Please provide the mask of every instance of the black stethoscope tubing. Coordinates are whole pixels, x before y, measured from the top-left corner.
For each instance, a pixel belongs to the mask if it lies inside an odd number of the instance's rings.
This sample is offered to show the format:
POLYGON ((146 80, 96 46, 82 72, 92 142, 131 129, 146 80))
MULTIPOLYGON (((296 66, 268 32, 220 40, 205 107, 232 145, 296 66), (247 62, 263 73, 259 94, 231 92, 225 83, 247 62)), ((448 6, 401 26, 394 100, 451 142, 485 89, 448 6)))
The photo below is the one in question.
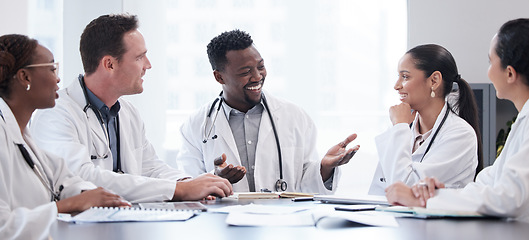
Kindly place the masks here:
MULTIPOLYGON (((59 189, 56 193, 54 190, 51 181, 48 183, 44 180, 44 176, 36 166, 36 165, 29 155, 29 153, 23 144, 19 144, 15 143, 15 144, 19 149, 25 161, 37 176, 38 177, 40 181, 51 194, 51 201, 59 201, 60 199, 60 195, 63 189, 63 185, 60 185, 59 189)), ((0 112, 0 116, 5 122, 5 119, 1 111, 0 112)))
POLYGON ((439 126, 434 133, 431 140, 428 145, 420 161, 421 162, 422 162, 426 154, 427 154, 431 147, 437 135, 444 124, 447 118, 450 111, 452 110, 449 104, 447 102, 447 109, 443 118, 439 125, 439 126))
MULTIPOLYGON (((105 129, 103 117, 101 112, 94 105, 93 106, 89 100, 86 87, 83 76, 79 74, 79 81, 85 98, 86 104, 83 110, 87 116, 87 112, 89 108, 90 109, 92 110, 96 116, 104 132, 106 132, 107 136, 109 136, 109 132, 105 129)), ((116 117, 116 138, 117 142, 116 143, 117 151, 116 168, 113 169, 113 171, 119 173, 123 173, 121 166, 120 147, 120 132, 119 113, 116 117)), ((110 141, 108 142, 109 146, 109 150, 110 148, 110 141)), ((91 158, 94 159, 93 155, 91 158)))
POLYGON ((43 185, 48 189, 51 194, 51 201, 56 201, 60 200, 60 193, 63 189, 63 185, 60 186, 58 192, 53 191, 53 186, 51 182, 49 184, 45 182, 43 174, 40 171, 36 166, 36 165, 31 158, 27 150, 23 145, 24 144, 16 144, 18 147, 22 155, 26 162, 35 173, 43 185))
MULTIPOLYGON (((424 153, 419 162, 421 163, 426 155, 430 149, 437 135, 444 124, 447 118, 450 111, 452 111, 452 110, 449 104, 447 102, 447 109, 441 122, 440 122, 439 126, 436 130, 432 136, 432 138, 427 147, 424 153)), ((382 182, 386 182, 386 180, 383 176, 380 180, 382 182)), ((414 170, 416 169, 412 169, 412 172, 415 172, 418 176, 418 173, 414 170)), ((410 128, 414 127, 413 126, 413 122, 411 125, 410 123, 410 128)))
MULTIPOLYGON (((263 102, 266 109, 271 122, 272 127, 274 134, 278 151, 280 178, 276 182, 275 187, 276 191, 286 191, 287 187, 287 182, 283 178, 283 171, 282 156, 279 139, 276 127, 269 107, 268 106, 266 98, 264 94, 261 94, 263 102)), ((221 107, 224 100, 222 96, 223 90, 219 95, 214 101, 209 110, 207 115, 204 132, 204 137, 203 143, 207 142, 212 130, 221 107), (218 102, 218 106, 216 110, 216 114, 214 119, 211 125, 211 127, 208 132, 206 125, 207 125, 207 118, 211 118, 211 115, 215 108, 216 102, 218 102)), ((218 135, 215 135, 210 138, 212 139, 216 139, 218 135)))

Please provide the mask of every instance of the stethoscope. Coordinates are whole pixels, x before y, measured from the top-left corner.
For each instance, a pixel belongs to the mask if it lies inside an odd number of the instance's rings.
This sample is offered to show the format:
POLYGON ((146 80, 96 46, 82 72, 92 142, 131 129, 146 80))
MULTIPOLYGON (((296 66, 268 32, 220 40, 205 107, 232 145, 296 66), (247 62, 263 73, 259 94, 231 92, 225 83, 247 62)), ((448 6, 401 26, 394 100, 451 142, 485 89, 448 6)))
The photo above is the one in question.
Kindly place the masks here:
MULTIPOLYGON (((218 97, 215 99, 208 112, 204 126, 204 136, 203 143, 205 144, 210 139, 212 140, 217 139, 218 136, 215 134, 210 138, 215 123, 220 110, 224 101, 223 95, 223 91, 221 91, 218 97), (211 117, 217 103, 216 112, 210 127, 209 131, 207 126, 208 121, 211 117)), ((275 191, 279 192, 280 191, 286 191, 288 186, 286 181, 283 179, 283 175, 282 156, 278 134, 275 125, 275 123, 271 114, 270 108, 268 106, 266 98, 264 94, 262 94, 262 100, 267 112, 270 119, 275 138, 278 151, 280 176, 275 185, 275 191)))
POLYGON ((434 133, 431 140, 428 145, 420 161, 421 162, 422 162, 426 154, 427 154, 437 135, 444 124, 447 118, 450 111, 452 111, 452 110, 449 104, 447 102, 447 109, 443 118, 439 126, 434 133))
MULTIPOLYGON (((105 134, 106 144, 105 142, 106 147, 106 151, 103 155, 98 152, 98 147, 96 146, 94 141, 92 141, 93 147, 96 151, 96 155, 91 155, 91 160, 100 159, 104 159, 108 158, 111 153, 110 146, 109 133, 105 125, 104 120, 102 114, 98 108, 92 104, 89 100, 87 91, 83 75, 79 75, 78 78, 85 98, 86 104, 83 109, 86 115, 87 119, 89 119, 88 113, 88 109, 92 110, 97 118, 105 134)), ((112 171, 119 173, 123 173, 121 166, 120 149, 120 134, 119 113, 116 117, 116 139, 117 153, 116 166, 112 171)))
MULTIPOLYGON (((450 111, 452 111, 452 110, 449 104, 447 102, 447 109, 438 127, 432 136, 432 138, 427 147, 424 153, 419 162, 420 163, 422 162, 426 154, 427 154, 431 147, 437 135, 444 124, 448 116, 450 111)), ((415 173, 420 179, 420 176, 415 169, 412 169, 412 172, 409 173, 415 173)), ((378 179, 382 182, 386 182, 386 179, 382 177, 382 178, 378 179)), ((410 124, 410 130, 413 126, 413 123, 410 124)))
MULTIPOLYGON (((53 184, 49 181, 46 181, 44 175, 39 169, 31 158, 28 151, 27 150, 24 146, 23 144, 19 144, 15 143, 15 144, 19 149, 22 155, 26 162, 29 166, 34 172, 37 176, 40 181, 51 194, 51 201, 59 201, 60 199, 60 195, 64 187, 62 184, 56 192, 53 188, 53 184)), ((4 117, 1 111, 0 112, 0 117, 5 121, 4 117)))

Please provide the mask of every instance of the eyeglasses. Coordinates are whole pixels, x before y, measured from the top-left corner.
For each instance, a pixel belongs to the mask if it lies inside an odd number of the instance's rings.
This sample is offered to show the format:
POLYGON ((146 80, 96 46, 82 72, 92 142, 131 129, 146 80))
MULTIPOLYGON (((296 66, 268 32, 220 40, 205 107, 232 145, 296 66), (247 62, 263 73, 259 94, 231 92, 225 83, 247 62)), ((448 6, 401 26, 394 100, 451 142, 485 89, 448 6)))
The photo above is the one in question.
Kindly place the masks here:
POLYGON ((47 63, 33 64, 25 66, 24 68, 41 67, 49 67, 53 66, 54 68, 54 70, 53 71, 57 78, 58 76, 59 78, 59 64, 58 62, 55 62, 51 63, 47 63))

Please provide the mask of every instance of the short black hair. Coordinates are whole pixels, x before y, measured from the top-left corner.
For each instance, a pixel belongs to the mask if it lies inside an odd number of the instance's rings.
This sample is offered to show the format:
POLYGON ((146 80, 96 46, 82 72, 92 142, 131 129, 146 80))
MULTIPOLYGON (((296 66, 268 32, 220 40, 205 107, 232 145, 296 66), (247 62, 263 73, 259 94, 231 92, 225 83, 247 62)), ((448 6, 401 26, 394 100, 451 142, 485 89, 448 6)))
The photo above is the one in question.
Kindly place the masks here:
POLYGON ((137 16, 125 14, 112 14, 108 15, 103 15, 91 21, 86 27, 81 35, 80 44, 80 52, 86 76, 95 72, 99 64, 99 62, 104 56, 109 55, 116 58, 118 62, 126 51, 123 39, 123 37, 127 32, 138 29, 138 23, 137 16))
POLYGON ((224 32, 212 39, 207 46, 207 52, 209 60, 213 70, 223 71, 225 66, 227 63, 226 53, 231 50, 242 50, 250 47, 253 43, 251 36, 247 33, 236 28, 235 30, 224 32))
POLYGON ((525 84, 529 85, 528 79, 529 77, 529 59, 526 58, 529 56, 529 19, 525 18, 521 18, 509 21, 502 25, 497 35, 497 42, 495 50, 501 61, 502 67, 512 66, 518 73, 525 77, 525 84))

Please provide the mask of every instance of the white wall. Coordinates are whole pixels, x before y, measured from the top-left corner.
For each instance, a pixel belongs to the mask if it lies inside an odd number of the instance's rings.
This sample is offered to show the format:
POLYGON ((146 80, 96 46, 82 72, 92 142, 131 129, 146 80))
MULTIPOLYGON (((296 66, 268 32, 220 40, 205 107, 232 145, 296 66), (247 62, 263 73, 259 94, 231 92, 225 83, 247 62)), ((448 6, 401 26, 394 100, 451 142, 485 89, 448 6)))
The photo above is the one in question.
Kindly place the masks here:
POLYGON ((64 57, 63 55, 64 62, 62 64, 61 68, 64 73, 62 81, 63 86, 68 86, 72 81, 77 79, 78 74, 84 73, 79 50, 79 43, 82 32, 89 22, 103 14, 120 13, 122 12, 122 0, 92 0, 88 1, 82 0, 64 0, 63 25, 64 30, 63 35, 63 40, 64 46, 63 51, 64 57))
POLYGON ((462 78, 472 83, 490 83, 487 77, 488 61, 488 53, 490 40, 502 24, 509 20, 522 17, 529 18, 529 1, 524 0, 408 0, 408 48, 427 43, 437 43, 447 48, 455 58, 462 78))
POLYGON ((0 0, 0 5, 3 10, 0 16, 0 35, 10 34, 15 33, 28 35, 28 0, 15 0, 17 1, 9 0, 0 0))

